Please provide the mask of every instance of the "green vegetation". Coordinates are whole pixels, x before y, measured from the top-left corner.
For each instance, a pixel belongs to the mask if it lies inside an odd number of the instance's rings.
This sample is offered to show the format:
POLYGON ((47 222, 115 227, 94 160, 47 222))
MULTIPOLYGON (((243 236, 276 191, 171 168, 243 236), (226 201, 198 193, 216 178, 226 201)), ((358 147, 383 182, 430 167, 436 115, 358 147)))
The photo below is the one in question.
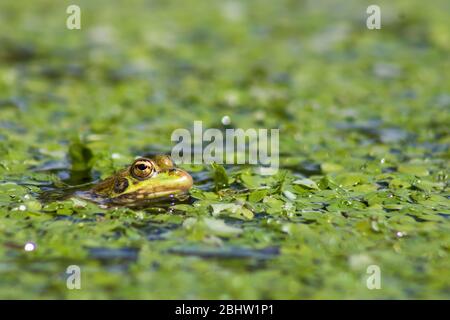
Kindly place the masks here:
POLYGON ((28 2, 5 0, 0 5, 0 298, 60 298, 83 299, 114 298, 205 298, 283 298, 287 299, 320 298, 450 298, 450 213, 448 184, 450 131, 450 105, 448 1, 381 1, 382 30, 368 30, 365 25, 367 1, 120 1, 76 1, 82 11, 82 30, 67 30, 65 26, 67 2, 45 0, 28 2), (228 115, 234 128, 280 128, 280 172, 273 177, 258 176, 251 166, 184 166, 194 177, 193 201, 166 208, 130 209, 125 207, 107 210, 69 195, 76 186, 109 176, 139 155, 171 151, 170 133, 176 128, 191 128, 194 120, 202 120, 205 127, 222 128, 221 118, 228 115), (71 264, 81 266, 82 290, 67 290, 65 269, 71 264), (367 290, 368 265, 381 267, 381 290, 367 290), (37 244, 34 251, 23 250, 29 240, 37 244))

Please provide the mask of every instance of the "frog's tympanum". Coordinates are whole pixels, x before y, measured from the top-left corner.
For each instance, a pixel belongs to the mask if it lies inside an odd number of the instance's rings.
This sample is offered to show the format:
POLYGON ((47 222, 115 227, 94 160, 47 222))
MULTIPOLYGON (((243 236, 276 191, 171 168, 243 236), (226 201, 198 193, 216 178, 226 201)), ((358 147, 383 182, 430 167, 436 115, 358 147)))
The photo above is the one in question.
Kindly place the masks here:
POLYGON ((161 155, 150 158, 138 158, 128 167, 118 172, 114 175, 100 182, 89 191, 91 197, 103 199, 109 204, 128 205, 132 205, 145 202, 146 200, 150 200, 168 197, 175 197, 184 194, 192 187, 193 183, 192 177, 185 171, 175 167, 173 162, 169 156, 161 155))

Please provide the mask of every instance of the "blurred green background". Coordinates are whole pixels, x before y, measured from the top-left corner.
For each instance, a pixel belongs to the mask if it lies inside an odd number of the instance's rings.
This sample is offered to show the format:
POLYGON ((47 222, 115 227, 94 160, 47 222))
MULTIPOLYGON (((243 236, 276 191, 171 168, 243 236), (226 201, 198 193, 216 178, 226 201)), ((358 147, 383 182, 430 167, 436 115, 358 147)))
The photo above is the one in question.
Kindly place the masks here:
POLYGON ((450 217, 448 185, 450 106, 448 1, 380 1, 382 30, 366 29, 366 9, 373 1, 38 1, 29 2, 5 0, 0 3, 0 298, 66 298, 83 299, 116 298, 254 299, 381 298, 450 298, 450 217), (204 166, 185 167, 196 177, 195 203, 177 206, 174 211, 133 210, 125 208, 105 210, 76 199, 41 200, 42 191, 56 192, 68 186, 106 177, 140 154, 171 151, 170 133, 176 128, 191 128, 194 120, 202 120, 205 127, 222 128, 221 118, 228 115, 234 128, 280 128, 280 162, 283 170, 274 177, 260 177, 247 167, 227 167, 229 187, 219 191, 213 182, 219 173, 204 166), (65 269, 73 263, 82 267, 82 290, 67 290, 65 269), (66 29, 66 7, 72 3, 81 7, 81 30, 66 29), (368 290, 366 266, 377 264, 382 270, 382 290, 368 290), (27 240, 36 243, 36 249, 28 253, 22 249, 27 240), (237 212, 222 205, 236 204, 237 212))

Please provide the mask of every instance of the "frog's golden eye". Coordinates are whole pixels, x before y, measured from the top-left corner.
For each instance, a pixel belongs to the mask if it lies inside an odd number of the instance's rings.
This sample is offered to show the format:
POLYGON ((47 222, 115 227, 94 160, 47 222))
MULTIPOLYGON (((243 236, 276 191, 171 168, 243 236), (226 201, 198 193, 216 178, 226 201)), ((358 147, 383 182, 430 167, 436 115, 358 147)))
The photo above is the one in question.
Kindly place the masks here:
POLYGON ((132 176, 138 179, 144 179, 150 177, 155 171, 155 167, 152 161, 148 159, 142 158, 135 160, 130 169, 130 171, 132 176))
POLYGON ((159 155, 155 157, 154 158, 154 159, 159 167, 162 169, 169 169, 174 168, 174 164, 170 156, 164 155, 159 155))

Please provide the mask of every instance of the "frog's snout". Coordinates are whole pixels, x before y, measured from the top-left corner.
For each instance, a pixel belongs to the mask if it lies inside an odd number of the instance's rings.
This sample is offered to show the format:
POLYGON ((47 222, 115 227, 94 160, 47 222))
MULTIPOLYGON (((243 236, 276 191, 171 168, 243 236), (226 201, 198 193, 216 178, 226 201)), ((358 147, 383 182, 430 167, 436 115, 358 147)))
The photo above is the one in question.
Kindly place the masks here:
POLYGON ((175 175, 179 177, 179 185, 182 186, 183 189, 188 190, 193 186, 193 179, 191 175, 187 172, 181 169, 175 168, 173 168, 169 170, 169 174, 171 174, 175 175))

